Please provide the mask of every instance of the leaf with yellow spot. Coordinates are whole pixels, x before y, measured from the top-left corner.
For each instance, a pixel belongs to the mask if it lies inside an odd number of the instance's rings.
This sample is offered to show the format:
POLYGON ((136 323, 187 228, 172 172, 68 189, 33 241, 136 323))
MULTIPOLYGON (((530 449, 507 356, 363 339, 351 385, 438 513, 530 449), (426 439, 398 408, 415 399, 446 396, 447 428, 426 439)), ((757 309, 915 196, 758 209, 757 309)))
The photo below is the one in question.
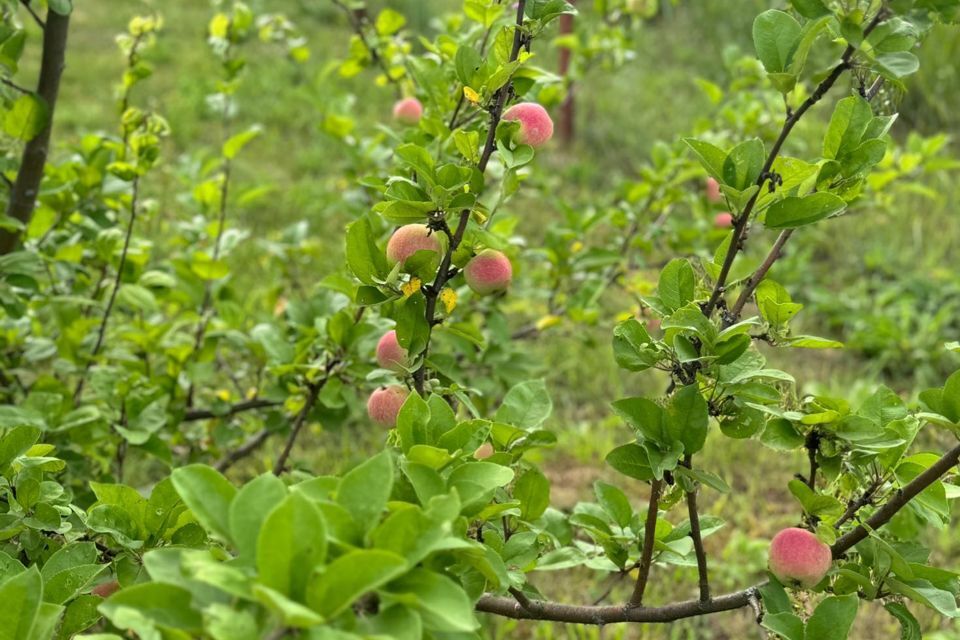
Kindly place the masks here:
POLYGON ((231 397, 229 391, 225 389, 221 389, 216 392, 216 396, 221 400, 225 402, 229 401, 231 397))
POLYGON ((451 313, 455 309, 457 302, 457 294, 452 288, 444 288, 441 292, 439 298, 447 314, 451 313))
POLYGON ((465 98, 470 102, 477 105, 480 101, 480 96, 475 90, 468 86, 464 86, 463 91, 465 98))
POLYGON ((421 289, 422 282, 419 278, 413 277, 410 281, 402 285, 401 289, 404 295, 405 299, 409 297, 421 289))
POLYGON ((578 240, 572 243, 570 249, 571 253, 578 253, 583 250, 584 246, 583 242, 578 240))

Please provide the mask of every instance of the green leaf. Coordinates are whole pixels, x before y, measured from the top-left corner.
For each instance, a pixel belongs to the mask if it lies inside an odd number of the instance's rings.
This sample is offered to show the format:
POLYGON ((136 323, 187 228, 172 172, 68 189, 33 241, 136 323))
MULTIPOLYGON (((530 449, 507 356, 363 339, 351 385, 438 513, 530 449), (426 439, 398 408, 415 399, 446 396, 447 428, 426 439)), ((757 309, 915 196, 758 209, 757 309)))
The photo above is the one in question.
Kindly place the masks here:
POLYGON ((267 355, 269 364, 288 364, 292 362, 296 355, 295 347, 287 337, 283 329, 274 324, 262 323, 253 327, 250 332, 251 338, 262 346, 267 355))
POLYGON ((660 445, 669 445, 669 437, 665 430, 664 411, 658 404, 646 398, 639 397, 635 398, 627 398, 615 401, 612 405, 615 412, 621 417, 645 439, 660 445))
POLYGON ((377 245, 375 240, 372 226, 368 217, 364 216, 347 227, 346 240, 346 261, 351 271, 361 282, 371 285, 376 284, 376 280, 383 280, 389 271, 384 253, 377 245))
POLYGON ((801 26, 793 17, 783 11, 775 10, 768 10, 758 15, 753 24, 753 39, 757 55, 769 73, 777 73, 785 71, 790 60, 799 43, 801 31, 801 26))
POLYGON ((840 157, 860 144, 865 132, 874 117, 869 103, 862 97, 855 95, 840 100, 834 110, 823 142, 823 158, 835 159, 840 157))
POLYGON ((466 515, 471 515, 478 512, 489 503, 498 488, 505 486, 515 477, 512 469, 491 462, 468 462, 454 469, 447 481, 448 488, 456 489, 462 503, 462 512, 466 515))
POLYGON ((336 501, 350 512, 354 519, 364 532, 371 530, 378 522, 390 496, 394 480, 394 463, 390 451, 383 451, 372 458, 359 465, 342 477, 336 496, 336 501))
POLYGON ((540 379, 521 382, 509 389, 495 415, 495 420, 525 429, 532 429, 541 425, 552 413, 553 405, 544 380, 540 379))
POLYGON ((229 525, 232 538, 236 545, 241 560, 253 564, 257 555, 258 540, 264 521, 274 508, 281 503, 287 495, 287 490, 283 482, 272 473, 266 473, 249 482, 241 488, 231 503, 229 509, 229 525))
POLYGON ((594 484, 594 491, 598 501, 601 506, 613 519, 620 527, 626 527, 630 525, 633 517, 633 509, 625 493, 617 487, 598 480, 594 484))
POLYGON ((0 640, 27 640, 31 637, 30 632, 37 618, 42 600, 43 590, 43 583, 40 572, 35 565, 30 568, 14 575, 0 584, 0 603, 2 603, 2 625, 0 625, 0 640))
POLYGON ((381 11, 376 18, 375 27, 377 34, 384 36, 392 35, 397 32, 406 24, 406 20, 404 16, 398 12, 392 9, 386 8, 381 11))
POLYGON ((795 228, 813 223, 843 211, 847 205, 843 199, 831 193, 823 192, 818 192, 801 197, 791 196, 775 202, 767 210, 764 222, 766 227, 773 229, 795 228))
POLYGON ((782 326, 788 322, 803 308, 803 304, 793 303, 791 297, 783 286, 772 280, 764 279, 756 289, 755 296, 761 315, 769 324, 776 326, 782 326))
POLYGON ((617 471, 629 477, 645 481, 651 480, 654 476, 646 450, 637 443, 629 443, 618 447, 609 452, 605 458, 606 462, 617 471))
POLYGON ((723 150, 708 142, 692 138, 685 138, 684 141, 697 155, 701 163, 710 175, 722 183, 724 179, 724 165, 728 154, 723 150))
POLYGON ((282 594, 263 585, 254 584, 252 590, 255 598, 269 610, 275 614, 285 625, 301 628, 307 628, 319 625, 324 622, 324 618, 307 607, 286 597, 282 594))
POLYGON ((256 562, 260 581, 267 586, 296 600, 302 600, 311 574, 326 559, 327 545, 326 524, 317 506, 300 492, 293 492, 271 511, 264 521, 256 543, 256 562))
POLYGON ((886 77, 894 79, 899 79, 912 74, 918 71, 920 65, 919 60, 915 54, 907 51, 899 51, 881 54, 876 60, 876 64, 879 69, 886 77))
POLYGON ((698 469, 691 469, 681 465, 676 468, 676 474, 685 476, 701 484, 712 488, 721 493, 730 493, 730 486, 719 476, 713 473, 698 469))
POLYGON ((901 628, 900 640, 922 640, 922 632, 919 623, 906 606, 897 602, 889 602, 883 606, 888 612, 900 622, 901 628))
POLYGON ((129 628, 124 622, 130 618, 128 612, 132 609, 148 620, 166 627, 199 634, 202 628, 202 615, 192 607, 192 594, 184 588, 170 584, 155 582, 149 582, 134 585, 120 590, 113 595, 100 606, 101 611, 116 627, 129 628))
POLYGON ((45 101, 35 94, 23 94, 16 98, 4 116, 3 127, 5 133, 24 142, 32 140, 46 127, 49 115, 49 110, 45 101))
POLYGON ((659 360, 658 354, 655 348, 655 343, 643 325, 634 318, 630 318, 616 325, 613 335, 613 348, 615 360, 619 367, 629 371, 644 371, 656 365, 659 360))
POLYGON ((833 497, 816 493, 809 486, 799 479, 793 479, 788 484, 789 489, 801 504, 805 512, 813 516, 821 517, 826 516, 839 517, 845 509, 840 501, 833 497))
POLYGON ((414 608, 421 614, 425 629, 440 633, 449 632, 454 633, 472 631, 480 627, 475 617, 473 603, 461 587, 451 579, 424 569, 415 569, 402 578, 392 583, 382 594, 385 600, 396 600, 414 608))
POLYGON ((723 183, 738 190, 744 190, 756 184, 765 162, 765 151, 763 143, 759 138, 753 138, 740 143, 733 148, 727 155, 723 164, 723 183))
POLYGON ((793 613, 785 612, 780 613, 765 615, 761 622, 761 626, 777 634, 786 640, 804 640, 804 626, 803 621, 793 613))
POLYGON ((697 384, 692 384, 680 388, 673 396, 666 412, 666 421, 667 431, 674 440, 683 444, 684 453, 688 455, 695 454, 703 448, 707 435, 709 420, 709 411, 706 401, 700 392, 697 384))
POLYGON ((263 131, 262 127, 258 125, 254 125, 246 130, 236 134, 231 137, 223 144, 222 153, 227 160, 235 158, 238 153, 250 142, 260 135, 263 131))
POLYGON ((230 541, 229 510, 230 504, 237 492, 234 486, 220 473, 211 467, 199 463, 176 469, 171 473, 171 479, 181 498, 208 533, 216 534, 226 541, 230 541))
POLYGON ((327 618, 332 618, 342 612, 361 596, 376 589, 407 571, 407 562, 403 557, 388 551, 373 549, 349 551, 335 560, 311 578, 307 594, 307 602, 311 608, 327 618))
POLYGON ((534 521, 542 515, 550 504, 550 482, 538 468, 532 467, 522 474, 516 481, 513 488, 513 498, 520 500, 521 517, 527 521, 534 521))
POLYGON ((680 258, 674 258, 666 265, 660 273, 657 290, 660 299, 669 311, 673 312, 693 301, 695 293, 696 280, 694 270, 688 260, 680 258))
POLYGON ((831 12, 823 2, 822 0, 790 0, 791 4, 800 16, 810 19, 814 19, 831 14, 831 12))
POLYGON ((820 602, 813 614, 807 622, 805 639, 810 640, 846 640, 856 616, 859 604, 859 598, 855 593, 844 596, 829 596, 820 602))

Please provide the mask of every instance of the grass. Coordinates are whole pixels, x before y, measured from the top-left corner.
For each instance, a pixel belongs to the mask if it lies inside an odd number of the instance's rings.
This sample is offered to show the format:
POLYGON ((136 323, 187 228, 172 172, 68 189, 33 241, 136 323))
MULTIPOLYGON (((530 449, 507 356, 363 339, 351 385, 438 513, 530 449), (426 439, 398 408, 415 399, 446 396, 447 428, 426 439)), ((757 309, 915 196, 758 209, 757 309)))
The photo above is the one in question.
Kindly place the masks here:
MULTIPOLYGON (((307 35, 313 56, 303 68, 281 63, 272 47, 254 42, 248 50, 249 69, 238 99, 237 127, 259 122, 266 132, 239 161, 235 181, 245 187, 272 185, 268 198, 230 212, 256 235, 270 234, 295 221, 307 220, 314 236, 332 239, 313 269, 317 280, 341 263, 341 228, 365 205, 351 195, 345 148, 320 130, 326 112, 351 116, 359 135, 370 135, 388 111, 393 94, 373 86, 369 73, 346 81, 331 71, 331 63, 347 47, 348 31, 339 13, 321 1, 273 0, 266 9, 287 12, 307 35)), ((591 70, 577 88, 578 135, 569 153, 553 148, 546 165, 563 177, 560 197, 583 203, 585 194, 606 192, 634 173, 655 141, 671 139, 694 128, 708 103, 692 78, 723 78, 723 54, 732 48, 749 51, 751 17, 772 3, 761 0, 685 1, 643 29, 630 62, 612 76, 602 69, 591 70)), ((207 3, 183 0, 154 2, 78 2, 54 138, 76 143, 85 132, 116 130, 115 86, 123 65, 111 40, 134 14, 157 10, 167 24, 149 58, 156 72, 133 99, 167 116, 174 130, 164 152, 172 159, 207 154, 221 142, 220 124, 204 105, 218 72, 203 40, 211 9, 207 3)), ((556 503, 564 508, 591 497, 592 482, 603 477, 628 489, 636 508, 643 504, 646 486, 617 478, 601 462, 608 449, 629 439, 628 430, 609 416, 608 402, 627 394, 658 393, 666 384, 650 376, 624 376, 614 368, 609 343, 609 322, 574 335, 556 333, 530 345, 531 360, 541 363, 556 402, 552 426, 559 431, 559 446, 544 455, 556 503)), ((837 220, 820 231, 798 234, 795 253, 812 257, 779 269, 788 282, 798 283, 797 299, 809 302, 815 285, 831 296, 847 296, 861 277, 865 257, 889 261, 901 278, 920 277, 936 268, 957 276, 952 260, 960 242, 960 221, 952 204, 960 197, 960 185, 955 179, 928 178, 926 182, 941 195, 934 201, 910 194, 897 198, 888 209, 837 220)), ((766 558, 762 540, 781 526, 795 522, 796 510, 785 485, 804 462, 761 450, 755 442, 727 440, 715 433, 700 463, 721 473, 735 490, 726 497, 705 496, 704 510, 725 517, 730 524, 709 542, 715 590, 737 589, 759 578, 766 558)), ((924 132, 960 131, 960 116, 953 108, 960 90, 955 61, 960 42, 955 31, 937 30, 921 52, 923 72, 908 82, 902 121, 924 132)), ((491 638, 563 638, 724 639, 756 636, 749 612, 736 612, 672 625, 585 629, 555 625, 498 621, 491 625, 491 638)), ((869 388, 881 378, 853 353, 776 355, 776 363, 795 374, 802 390, 821 389, 844 395, 869 388)), ((380 433, 320 430, 309 433, 311 467, 321 474, 351 465, 381 444, 380 433)), ((695 589, 695 570, 657 569, 651 595, 653 602, 692 596, 695 589)), ((589 576, 537 576, 550 596, 568 602, 596 596, 601 590, 589 576)), ((176 198, 181 185, 168 173, 148 188, 170 217, 195 215, 190 205, 176 198)), ((896 637, 889 617, 872 606, 860 615, 856 638, 896 637)), ((530 212, 523 223, 533 241, 555 213, 543 203, 520 199, 515 209, 530 212)), ((429 29, 430 13, 459 2, 391 2, 406 12, 417 29, 429 29)), ((932 531, 936 562, 957 567, 960 545, 954 534, 932 531)), ((908 395, 915 393, 916 381, 909 376, 885 381, 908 395)), ((821 107, 811 114, 811 128, 823 127, 828 111, 821 107)), ((960 638, 943 623, 930 619, 926 624, 941 627, 940 640, 960 638)), ((547 51, 540 62, 549 68, 553 57, 547 51)), ((906 125, 893 130, 901 138, 906 125)))

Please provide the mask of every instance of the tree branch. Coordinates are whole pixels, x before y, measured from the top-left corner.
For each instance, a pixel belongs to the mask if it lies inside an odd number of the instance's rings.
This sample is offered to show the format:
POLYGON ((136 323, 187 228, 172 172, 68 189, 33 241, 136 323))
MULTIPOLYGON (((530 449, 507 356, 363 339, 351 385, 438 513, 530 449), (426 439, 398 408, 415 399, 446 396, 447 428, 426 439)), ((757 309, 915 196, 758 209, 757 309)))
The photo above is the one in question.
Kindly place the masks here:
POLYGON ((402 92, 400 87, 395 78, 393 78, 383 58, 374 46, 372 46, 366 36, 363 23, 366 16, 366 8, 353 10, 340 0, 331 0, 333 4, 344 11, 351 26, 368 53, 372 62, 378 66, 384 74, 388 82, 394 85, 396 94, 398 98, 402 97, 402 92))
POLYGON ((284 403, 272 400, 255 398, 251 400, 240 402, 230 406, 226 411, 218 412, 208 409, 191 409, 186 411, 182 420, 184 422, 188 422, 208 419, 229 417, 241 413, 254 410, 279 406, 284 403))
MULTIPOLYGON (((20 0, 20 3, 28 12, 37 25, 43 30, 46 31, 46 25, 44 21, 35 11, 30 4, 29 0, 20 0)), ((52 11, 49 13, 59 15, 52 11)))
POLYGON ((307 398, 304 405, 296 417, 290 434, 281 453, 278 457, 273 469, 274 475, 281 475, 285 470, 287 461, 292 451, 293 447, 300 432, 305 425, 309 414, 316 402, 320 392, 329 380, 335 368, 339 366, 341 361, 335 357, 327 365, 323 377, 307 385, 308 391, 307 398))
MULTIPOLYGON (((732 239, 710 298, 703 308, 703 314, 709 317, 717 307, 724 293, 726 282, 733 263, 742 246, 746 229, 764 183, 767 181, 771 169, 780 152, 783 145, 795 126, 807 111, 822 99, 843 73, 852 66, 851 62, 857 48, 850 44, 846 48, 841 56, 841 60, 803 103, 798 109, 789 113, 779 134, 765 161, 755 184, 758 188, 737 218, 734 226, 732 239)), ((886 10, 881 8, 863 31, 864 38, 886 18, 886 10)))
MULTIPOLYGON (((50 10, 47 23, 44 27, 42 59, 38 82, 37 94, 48 106, 47 121, 43 129, 25 145, 21 163, 7 207, 7 215, 18 220, 26 225, 31 219, 38 194, 48 153, 54 115, 62 73, 64 68, 69 22, 69 17, 50 10)), ((13 251, 19 239, 19 233, 14 230, 0 230, 0 255, 5 255, 13 251)))
MULTIPOLYGON (((422 365, 413 373, 414 387, 421 396, 425 393, 426 363, 433 327, 436 323, 436 306, 439 295, 445 285, 457 272, 451 270, 452 256, 462 241, 468 225, 471 209, 461 211, 456 230, 450 235, 448 248, 442 259, 434 282, 423 289, 426 300, 425 309, 425 317, 427 324, 427 332, 426 346, 422 353, 422 365)), ((493 106, 490 112, 490 122, 484 146, 477 168, 481 174, 485 173, 487 165, 496 147, 496 132, 507 97, 512 89, 512 79, 496 92, 493 106)), ((516 60, 523 44, 522 27, 526 0, 520 0, 517 4, 516 21, 513 44, 510 57, 511 62, 516 60)))
POLYGON ((758 268, 747 280, 743 290, 730 311, 728 320, 735 323, 742 312, 742 310, 773 265, 781 256, 783 247, 796 229, 785 229, 780 233, 778 237, 763 263, 758 268))
MULTIPOLYGON (((487 594, 481 597, 476 605, 476 610, 516 619, 530 619, 596 625, 624 622, 637 622, 660 623, 747 607, 756 596, 759 585, 706 600, 690 600, 654 607, 624 605, 590 606, 573 605, 529 599, 525 608, 511 598, 487 594)), ((960 444, 943 456, 899 491, 865 522, 871 530, 879 529, 913 498, 944 475, 960 461, 960 444)), ((841 557, 850 549, 868 536, 868 531, 862 524, 838 539, 830 549, 835 560, 841 557)))
MULTIPOLYGON (((699 594, 700 600, 704 602, 710 601, 710 592, 706 553, 703 545, 697 503, 697 491, 696 486, 693 491, 686 492, 686 499, 691 530, 690 535, 693 542, 697 561, 699 594)), ((689 469, 692 469, 692 456, 687 455, 682 464, 689 469)))
POLYGON ((870 503, 874 494, 882 485, 884 480, 883 476, 878 476, 864 491, 859 498, 850 500, 844 512, 834 525, 835 529, 839 530, 842 525, 854 517, 860 509, 870 503))
POLYGON ((805 442, 805 448, 807 449, 809 466, 809 472, 806 483, 811 490, 815 490, 816 478, 816 474, 818 469, 818 465, 816 457, 819 448, 820 436, 816 430, 812 430, 808 435, 805 442))
POLYGON ((654 479, 651 485, 651 493, 649 501, 645 525, 644 540, 638 571, 638 576, 633 593, 628 604, 629 607, 640 607, 648 580, 656 534, 656 526, 659 508, 659 501, 663 480, 654 479))
POLYGON ((213 466, 219 471, 224 472, 240 460, 248 456, 260 448, 268 438, 272 432, 267 429, 262 429, 250 438, 241 446, 229 452, 213 466))

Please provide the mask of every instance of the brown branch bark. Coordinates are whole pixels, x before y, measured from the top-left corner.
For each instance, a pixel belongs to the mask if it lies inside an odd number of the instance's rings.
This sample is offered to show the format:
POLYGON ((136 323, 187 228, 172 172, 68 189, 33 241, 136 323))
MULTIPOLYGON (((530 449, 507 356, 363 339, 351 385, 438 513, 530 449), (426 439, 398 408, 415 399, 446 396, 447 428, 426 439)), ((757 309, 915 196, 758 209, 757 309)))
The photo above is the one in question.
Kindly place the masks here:
MULTIPOLYGON (((54 115, 62 74, 64 70, 69 22, 69 15, 62 15, 50 10, 44 28, 42 57, 37 90, 37 94, 48 106, 47 123, 39 133, 25 145, 21 163, 10 197, 6 214, 27 225, 31 219, 42 179, 49 148, 54 115)), ((13 230, 0 230, 0 255, 5 255, 13 251, 19 239, 19 233, 13 230)))
POLYGON ((224 472, 231 467, 237 462, 250 455, 262 446, 271 433, 268 429, 262 429, 249 439, 241 446, 229 452, 213 466, 219 471, 224 472))
MULTIPOLYGON (((476 605, 476 610, 516 619, 530 619, 594 625, 601 625, 623 622, 637 622, 660 623, 748 607, 756 597, 759 584, 745 589, 705 600, 688 600, 655 607, 633 606, 629 604, 601 606, 573 605, 529 599, 524 607, 511 598, 488 594, 481 597, 476 605)), ((873 531, 883 526, 912 499, 960 462, 960 445, 958 445, 899 491, 865 522, 873 531)), ((837 559, 868 536, 868 531, 862 524, 838 539, 831 548, 833 557, 837 559)))
MULTIPOLYGON (((686 492, 686 499, 691 530, 690 535, 694 545, 695 555, 697 560, 699 596, 701 601, 705 602, 710 600, 710 589, 707 562, 707 558, 703 544, 697 502, 697 487, 692 491, 686 492)), ((692 456, 686 456, 682 464, 692 470, 692 456)))
POLYGON ((231 406, 224 412, 216 413, 209 409, 191 409, 186 411, 182 420, 184 422, 188 422, 208 419, 229 417, 244 412, 265 408, 280 406, 282 402, 264 399, 254 399, 237 403, 231 406))
POLYGON ((733 306, 730 310, 729 319, 735 322, 739 317, 744 307, 775 262, 781 257, 783 248, 787 241, 796 229, 786 229, 780 233, 772 248, 763 262, 753 274, 748 278, 740 295, 733 306))
POLYGON ((645 525, 644 540, 638 571, 638 576, 633 593, 627 606, 636 607, 641 606, 649 575, 655 541, 656 524, 659 510, 659 501, 663 480, 654 480, 651 484, 651 493, 649 501, 645 525))

